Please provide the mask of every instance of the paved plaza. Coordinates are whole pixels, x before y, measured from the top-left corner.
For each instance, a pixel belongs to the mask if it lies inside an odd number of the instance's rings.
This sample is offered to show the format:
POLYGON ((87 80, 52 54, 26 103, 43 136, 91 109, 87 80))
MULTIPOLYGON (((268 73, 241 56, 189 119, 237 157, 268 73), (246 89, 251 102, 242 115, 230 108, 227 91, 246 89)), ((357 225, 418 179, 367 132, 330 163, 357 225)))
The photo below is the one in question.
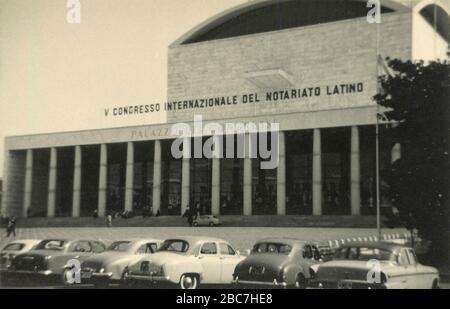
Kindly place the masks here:
MULTIPOLYGON (((219 227, 143 227, 139 228, 133 227, 125 228, 21 228, 17 229, 17 235, 16 239, 34 239, 57 238, 92 238, 104 240, 107 243, 116 240, 131 238, 148 237, 152 237, 164 239, 180 236, 192 235, 209 236, 222 238, 227 240, 235 246, 237 250, 244 251, 251 248, 254 242, 262 238, 271 237, 286 237, 317 241, 325 241, 352 238, 376 236, 377 232, 376 229, 322 228, 285 228, 219 227)), ((405 233, 405 229, 384 229, 383 234, 405 233)), ((1 234, 0 247, 13 238, 6 238, 6 233, 2 229, 1 234)))

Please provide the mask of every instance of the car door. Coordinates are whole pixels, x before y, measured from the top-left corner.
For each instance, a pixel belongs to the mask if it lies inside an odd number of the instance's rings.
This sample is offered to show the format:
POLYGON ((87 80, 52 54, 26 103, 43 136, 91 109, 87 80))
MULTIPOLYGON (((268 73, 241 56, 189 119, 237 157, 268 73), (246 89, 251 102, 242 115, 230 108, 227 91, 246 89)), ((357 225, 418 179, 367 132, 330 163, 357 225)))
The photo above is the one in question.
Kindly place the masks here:
POLYGON ((424 272, 421 271, 420 266, 420 265, 414 252, 411 248, 406 249, 406 250, 410 264, 412 273, 409 279, 411 287, 415 289, 428 289, 432 286, 432 282, 429 277, 428 279, 424 272))
POLYGON ((240 257, 232 246, 222 241, 219 245, 220 252, 221 268, 221 277, 220 282, 226 284, 231 283, 233 279, 233 275, 236 265, 240 261, 240 257))
POLYGON ((221 271, 221 263, 220 256, 218 253, 218 246, 216 242, 206 242, 201 245, 198 257, 197 257, 199 262, 202 266, 203 270, 203 276, 202 283, 211 284, 215 284, 220 283, 221 271))
POLYGON ((399 288, 408 289, 414 289, 415 284, 414 286, 415 268, 411 264, 409 258, 408 253, 406 248, 399 250, 398 261, 399 269, 393 277, 398 281, 399 288))

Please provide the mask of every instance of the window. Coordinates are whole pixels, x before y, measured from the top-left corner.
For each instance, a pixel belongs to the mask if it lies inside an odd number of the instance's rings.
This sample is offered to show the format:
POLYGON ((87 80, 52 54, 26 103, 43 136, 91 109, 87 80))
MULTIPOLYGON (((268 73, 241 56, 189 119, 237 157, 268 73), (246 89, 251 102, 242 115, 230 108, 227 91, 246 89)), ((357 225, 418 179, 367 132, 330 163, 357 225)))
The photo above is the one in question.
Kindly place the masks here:
POLYGON ((13 243, 8 245, 2 250, 7 251, 19 251, 23 249, 25 245, 23 244, 15 243, 13 243))
POLYGON ((201 250, 201 254, 212 255, 217 254, 217 248, 215 243, 204 243, 201 250))
POLYGON ((175 252, 184 253, 188 251, 189 247, 189 243, 183 240, 167 240, 162 244, 160 249, 157 251, 164 251, 175 252))
POLYGON ((105 251, 105 247, 104 244, 95 241, 91 243, 92 247, 92 251, 95 253, 101 253, 105 251))
POLYGON ((220 243, 220 251, 221 255, 234 255, 236 254, 234 249, 229 245, 225 243, 220 243))
POLYGON ((128 241, 119 241, 113 243, 108 247, 107 251, 112 251, 123 252, 127 251, 130 246, 130 242, 128 241))
POLYGON ((62 250, 65 245, 65 241, 61 240, 46 240, 39 243, 39 244, 36 248, 36 250, 62 250))
POLYGON ((337 251, 335 255, 334 259, 339 260, 351 260, 368 261, 373 259, 383 261, 389 261, 393 260, 394 255, 391 251, 383 250, 378 248, 358 247, 352 247, 350 248, 344 248, 337 251))
POLYGON ((397 261, 398 259, 398 264, 401 265, 409 265, 410 263, 409 259, 408 258, 406 250, 401 250, 400 254, 398 256, 397 261))
POLYGON ((306 245, 305 247, 304 245, 303 252, 303 258, 307 259, 311 259, 313 258, 313 254, 312 249, 310 245, 306 245))
POLYGON ((87 241, 80 241, 75 243, 71 246, 71 250, 68 251, 72 252, 90 252, 92 251, 90 243, 87 241))
POLYGON ((137 254, 150 254, 155 252, 156 250, 156 244, 152 243, 148 243, 143 245, 137 250, 137 254))
POLYGON ((254 246, 253 253, 277 253, 282 254, 289 255, 292 250, 292 248, 290 245, 273 243, 259 243, 254 246))
POLYGON ((410 264, 414 265, 418 263, 418 261, 414 251, 411 249, 407 249, 408 259, 409 257, 410 264))
POLYGON ((313 256, 314 260, 318 260, 317 261, 321 259, 322 257, 322 255, 319 249, 315 246, 312 247, 313 252, 313 256))

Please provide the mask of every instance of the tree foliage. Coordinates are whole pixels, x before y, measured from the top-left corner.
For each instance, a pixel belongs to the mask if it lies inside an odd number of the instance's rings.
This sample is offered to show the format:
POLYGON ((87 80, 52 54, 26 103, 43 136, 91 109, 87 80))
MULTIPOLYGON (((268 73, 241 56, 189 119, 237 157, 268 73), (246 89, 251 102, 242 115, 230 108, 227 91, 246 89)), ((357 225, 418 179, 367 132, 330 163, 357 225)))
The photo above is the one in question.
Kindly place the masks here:
POLYGON ((433 262, 437 263, 448 262, 450 255, 450 155, 450 66, 448 62, 435 61, 430 63, 393 60, 388 59, 388 63, 394 74, 383 76, 379 80, 382 92, 374 97, 375 101, 380 105, 385 108, 382 116, 384 120, 396 123, 390 131, 390 137, 395 143, 400 143, 402 150, 402 157, 394 163, 388 177, 393 203, 399 210, 401 216, 409 229, 417 229, 421 237, 431 241, 432 247, 430 256, 440 259, 433 262))

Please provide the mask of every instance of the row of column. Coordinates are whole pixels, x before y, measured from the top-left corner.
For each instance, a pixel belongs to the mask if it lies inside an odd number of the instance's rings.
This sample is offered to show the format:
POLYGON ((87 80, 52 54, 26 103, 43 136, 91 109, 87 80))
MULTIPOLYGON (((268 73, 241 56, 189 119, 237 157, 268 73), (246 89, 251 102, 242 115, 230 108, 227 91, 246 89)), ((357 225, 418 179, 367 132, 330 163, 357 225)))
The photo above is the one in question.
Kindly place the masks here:
MULTIPOLYGON (((351 130, 351 214, 355 216, 360 215, 361 196, 360 146, 358 127, 354 126, 351 130)), ((313 190, 313 216, 322 216, 322 146, 320 129, 315 129, 313 141, 313 174, 312 178, 313 190)), ((277 170, 277 215, 286 215, 286 167, 285 136, 284 132, 279 132, 279 162, 277 170)), ((246 134, 246 154, 244 159, 243 176, 243 215, 248 216, 252 215, 252 167, 250 135, 246 134)), ((101 143, 100 150, 98 197, 98 216, 106 216, 107 188, 107 164, 108 160, 107 145, 101 143)), ((72 217, 80 217, 82 155, 81 146, 75 146, 72 217)), ((154 145, 153 196, 153 212, 160 210, 161 200, 161 159, 162 152, 161 143, 158 139, 154 145)), ((181 209, 183 214, 190 202, 190 140, 186 139, 184 158, 182 162, 181 197, 181 209)), ((133 210, 134 150, 134 142, 127 142, 127 155, 125 193, 125 210, 129 211, 133 210)), ((50 154, 47 217, 54 217, 55 213, 57 161, 57 148, 51 148, 50 154)), ((220 187, 221 171, 219 158, 212 158, 212 178, 211 207, 213 215, 220 215, 220 187)), ((30 148, 26 154, 26 161, 23 214, 27 217, 27 211, 31 206, 31 200, 33 169, 33 152, 30 148)), ((392 157, 394 161, 400 157, 400 149, 397 144, 393 150, 392 157)))

